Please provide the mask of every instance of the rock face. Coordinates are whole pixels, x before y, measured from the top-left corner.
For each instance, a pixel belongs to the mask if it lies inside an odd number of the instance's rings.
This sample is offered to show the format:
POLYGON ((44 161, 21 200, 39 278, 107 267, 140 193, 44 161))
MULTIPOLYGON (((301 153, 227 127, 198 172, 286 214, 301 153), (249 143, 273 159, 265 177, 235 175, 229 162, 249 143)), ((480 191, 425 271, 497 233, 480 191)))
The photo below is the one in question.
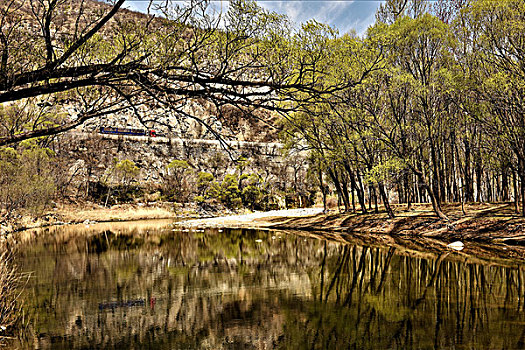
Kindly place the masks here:
POLYGON ((148 108, 149 120, 141 123, 131 111, 115 114, 110 114, 87 122, 79 129, 83 132, 97 132, 100 127, 114 127, 129 128, 152 129, 167 137, 187 139, 203 139, 216 140, 216 133, 227 140, 234 141, 270 142, 278 139, 279 128, 275 126, 277 117, 266 111, 259 110, 254 114, 247 115, 231 106, 225 106, 219 111, 215 108, 194 102, 188 101, 185 111, 188 115, 198 116, 198 118, 185 118, 164 109, 148 108))
POLYGON ((243 157, 248 161, 245 172, 255 172, 268 176, 281 174, 287 171, 287 166, 281 152, 282 147, 281 143, 272 143, 237 141, 224 141, 200 139, 187 139, 160 137, 108 135, 93 133, 74 132, 64 135, 60 142, 65 147, 58 152, 67 153, 69 158, 74 160, 75 165, 72 170, 94 178, 100 177, 111 165, 114 160, 121 160, 128 159, 134 162, 140 170, 139 181, 143 183, 154 183, 162 179, 167 171, 167 165, 175 159, 187 161, 194 170, 211 172, 215 176, 235 172, 239 163, 235 161, 243 157))
POLYGON ((71 148, 67 150, 70 159, 78 159, 75 170, 92 179, 100 178, 116 158, 118 161, 126 159, 133 161, 140 169, 139 182, 154 183, 160 180, 167 172, 166 166, 175 159, 187 161, 194 170, 210 172, 216 177, 235 171, 238 164, 236 160, 245 157, 249 165, 246 171, 276 177, 287 171, 281 151, 282 145, 277 142, 279 129, 273 126, 278 124, 271 113, 260 111, 255 115, 249 116, 234 108, 224 107, 219 111, 208 108, 203 104, 189 102, 187 113, 194 115, 198 115, 202 122, 189 118, 178 118, 165 110, 150 109, 150 122, 142 123, 131 113, 110 114, 88 122, 73 132, 67 134, 62 137, 71 148), (161 137, 137 136, 103 135, 99 133, 100 127, 117 127, 129 129, 154 130, 161 137), (217 141, 217 134, 221 137, 223 141, 217 141))

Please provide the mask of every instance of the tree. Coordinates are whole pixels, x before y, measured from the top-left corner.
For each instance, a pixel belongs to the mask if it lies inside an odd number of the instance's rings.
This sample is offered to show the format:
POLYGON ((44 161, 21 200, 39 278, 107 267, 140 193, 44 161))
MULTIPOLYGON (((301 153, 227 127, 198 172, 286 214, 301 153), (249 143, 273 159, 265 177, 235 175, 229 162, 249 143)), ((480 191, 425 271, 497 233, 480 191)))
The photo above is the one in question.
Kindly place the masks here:
POLYGON ((214 176, 210 173, 206 172, 199 172, 197 176, 197 187, 199 196, 204 196, 211 184, 214 180, 214 176))
POLYGON ((224 178, 220 183, 216 181, 212 182, 208 190, 206 195, 208 198, 217 200, 222 203, 226 206, 231 209, 235 209, 239 208, 242 204, 241 191, 238 186, 239 178, 234 174, 227 174, 224 178))
POLYGON ((183 160, 172 160, 167 167, 168 174, 164 180, 165 191, 170 198, 182 202, 186 202, 188 196, 191 191, 189 181, 191 167, 187 161, 183 160))
POLYGON ((16 214, 19 209, 26 209, 35 214, 40 213, 43 209, 47 202, 51 200, 55 192, 51 163, 54 157, 54 153, 49 148, 40 148, 33 142, 26 141, 20 145, 19 149, 8 147, 0 149, 0 214, 4 217, 8 218, 16 214))
MULTIPOLYGON (((26 105, 30 108, 18 107, 19 112, 15 128, 5 128, 0 131, 0 146, 12 144, 30 138, 60 133, 76 127, 88 120, 110 114, 132 111, 144 125, 156 122, 156 113, 169 114, 176 118, 190 118, 202 121, 199 116, 191 114, 189 106, 193 103, 204 104, 220 113, 222 106, 230 105, 246 113, 260 107, 272 110, 287 110, 277 103, 284 98, 295 98, 297 92, 319 93, 312 75, 322 76, 328 67, 318 67, 319 56, 305 52, 309 49, 301 43, 309 35, 300 32, 295 35, 284 17, 264 10, 253 1, 236 0, 231 2, 227 14, 214 15, 205 0, 194 0, 186 6, 169 6, 150 3, 151 14, 140 14, 122 10, 125 0, 117 0, 111 5, 84 0, 79 3, 69 0, 8 0, 0 12, 0 104, 26 105)), ((218 136, 210 125, 204 125, 218 136)), ((339 84, 344 85, 350 82, 341 80, 339 84)))
POLYGON ((323 76, 313 75, 312 79, 316 80, 318 85, 330 92, 332 85, 342 77, 350 83, 336 91, 320 95, 305 94, 300 103, 293 103, 296 112, 286 117, 287 144, 303 144, 312 154, 312 163, 316 168, 317 174, 316 178, 323 195, 323 202, 326 203, 327 188, 323 179, 325 173, 329 180, 334 186, 339 199, 344 203, 345 212, 350 210, 350 196, 348 190, 348 183, 352 185, 352 196, 356 189, 362 208, 365 212, 363 186, 357 186, 357 177, 352 166, 355 161, 353 157, 348 157, 349 152, 354 152, 353 141, 348 139, 347 121, 338 111, 347 110, 348 106, 341 96, 342 92, 359 85, 374 71, 381 68, 382 54, 371 47, 369 42, 360 39, 348 34, 338 38, 331 28, 315 22, 309 22, 304 27, 304 31, 310 33, 307 43, 309 47, 308 53, 316 52, 322 64, 329 69, 330 74, 323 76))
POLYGON ((117 162, 115 166, 115 176, 119 185, 128 188, 132 181, 136 179, 140 172, 140 170, 133 161, 126 159, 117 162))
POLYGON ((480 0, 474 2, 470 7, 466 8, 461 19, 462 28, 476 34, 466 37, 466 43, 472 49, 467 52, 467 56, 478 62, 476 74, 471 75, 475 97, 484 102, 481 108, 469 110, 490 136, 500 141, 499 145, 513 154, 515 161, 512 170, 518 175, 521 184, 520 190, 522 201, 522 213, 525 217, 525 169, 525 72, 523 64, 525 60, 525 1, 519 0, 514 1, 508 0, 496 2, 480 0))

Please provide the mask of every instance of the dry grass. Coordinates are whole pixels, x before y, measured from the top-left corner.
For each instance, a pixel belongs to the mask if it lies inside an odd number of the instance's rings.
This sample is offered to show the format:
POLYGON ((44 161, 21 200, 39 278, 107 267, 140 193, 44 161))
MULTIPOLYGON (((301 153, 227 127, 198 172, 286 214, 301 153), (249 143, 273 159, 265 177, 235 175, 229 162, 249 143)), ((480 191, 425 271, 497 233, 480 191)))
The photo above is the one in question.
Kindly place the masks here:
POLYGON ((22 321, 21 317, 22 313, 22 308, 21 295, 28 277, 18 272, 18 267, 15 261, 12 247, 9 247, 5 242, 0 245, 0 345, 4 345, 7 340, 12 339, 12 335, 16 333, 22 321))
POLYGON ((160 202, 144 204, 126 204, 116 205, 108 208, 88 202, 74 204, 66 204, 60 203, 53 209, 48 211, 38 218, 28 215, 20 217, 15 220, 5 221, 0 216, 0 234, 3 234, 30 229, 59 225, 66 223, 74 224, 88 222, 113 222, 128 221, 149 220, 172 219, 183 217, 194 217, 196 214, 194 206, 189 205, 185 207, 180 206, 178 207, 172 203, 164 202, 160 202))
POLYGON ((129 221, 149 219, 161 219, 174 218, 178 215, 173 211, 166 207, 159 207, 155 206, 147 207, 143 207, 135 205, 121 205, 108 208, 97 208, 97 207, 88 209, 78 208, 64 208, 58 211, 57 214, 62 221, 74 223, 84 222, 86 220, 101 222, 122 221, 129 221))

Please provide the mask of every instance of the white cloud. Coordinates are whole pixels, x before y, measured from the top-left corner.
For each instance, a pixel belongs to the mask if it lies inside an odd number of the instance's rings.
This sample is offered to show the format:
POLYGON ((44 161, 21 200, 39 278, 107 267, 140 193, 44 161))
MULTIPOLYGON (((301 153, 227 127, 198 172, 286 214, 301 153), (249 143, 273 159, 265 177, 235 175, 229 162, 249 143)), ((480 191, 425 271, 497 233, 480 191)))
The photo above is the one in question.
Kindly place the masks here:
MULTIPOLYGON (((341 35, 353 29, 359 34, 365 33, 367 28, 374 22, 376 9, 382 0, 369 0, 365 1, 353 0, 322 0, 302 1, 292 0, 288 1, 258 0, 257 3, 265 9, 282 14, 286 14, 292 21, 298 25, 312 19, 328 24, 338 29, 341 35)), ((148 1, 130 1, 125 3, 129 9, 142 12, 146 12, 148 1)), ((229 0, 215 0, 211 2, 211 8, 218 12, 226 12, 229 6, 229 0)), ((184 3, 188 4, 188 2, 176 1, 176 3, 184 3)))
POLYGON ((381 0, 359 1, 341 1, 337 0, 313 1, 273 1, 259 0, 258 4, 263 7, 270 10, 288 15, 292 21, 298 24, 303 23, 311 19, 315 19, 319 22, 325 23, 337 28, 341 34, 345 33, 353 29, 359 34, 363 34, 366 30, 374 21, 375 12, 381 0))

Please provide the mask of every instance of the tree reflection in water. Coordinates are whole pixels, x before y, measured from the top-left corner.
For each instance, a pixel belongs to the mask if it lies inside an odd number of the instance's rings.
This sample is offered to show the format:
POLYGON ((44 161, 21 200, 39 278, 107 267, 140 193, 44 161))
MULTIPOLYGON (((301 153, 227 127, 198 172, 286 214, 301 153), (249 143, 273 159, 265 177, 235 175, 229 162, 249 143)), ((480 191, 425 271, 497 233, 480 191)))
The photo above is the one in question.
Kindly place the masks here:
POLYGON ((93 229, 89 232, 58 230, 27 239, 20 249, 20 260, 25 270, 34 274, 26 293, 26 309, 32 316, 32 331, 19 346, 29 348, 156 348, 160 349, 189 348, 252 348, 259 349, 278 348, 311 349, 466 348, 512 349, 525 347, 524 284, 524 266, 514 260, 502 265, 467 258, 446 251, 435 255, 385 246, 364 246, 351 243, 345 244, 270 231, 238 230, 195 232, 173 232, 170 227, 135 230, 93 229))

